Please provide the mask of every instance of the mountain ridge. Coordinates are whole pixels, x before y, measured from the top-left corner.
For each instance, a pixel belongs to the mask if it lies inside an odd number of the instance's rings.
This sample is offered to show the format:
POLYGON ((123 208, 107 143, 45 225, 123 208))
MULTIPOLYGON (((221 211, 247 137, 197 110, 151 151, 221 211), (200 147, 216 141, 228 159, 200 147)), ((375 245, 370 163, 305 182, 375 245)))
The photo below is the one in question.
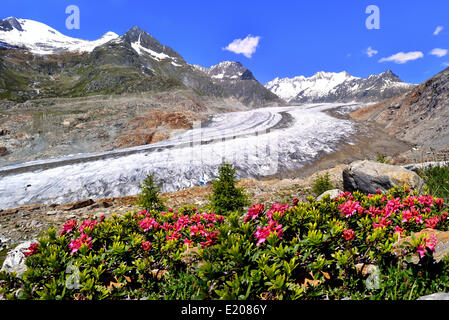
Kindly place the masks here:
POLYGON ((299 76, 292 78, 277 78, 265 84, 265 87, 290 103, 300 103, 343 102, 373 102, 383 100, 410 90, 416 86, 402 82, 398 76, 394 74, 390 69, 378 75, 371 75, 366 78, 355 77, 344 71, 338 73, 321 71, 316 73, 311 77, 299 76))
POLYGON ((159 91, 191 88, 201 95, 225 98, 233 97, 250 107, 286 104, 283 100, 262 86, 255 78, 250 71, 238 63, 230 62, 226 78, 216 79, 211 75, 186 62, 182 56, 170 47, 164 45, 151 35, 137 26, 132 27, 122 37, 108 31, 100 40, 91 41, 72 38, 65 36, 48 26, 39 22, 11 17, 0 21, 0 71, 0 99, 22 102, 29 99, 55 97, 76 97, 95 94, 120 94, 134 92, 159 91), (41 36, 34 36, 39 30, 41 36))

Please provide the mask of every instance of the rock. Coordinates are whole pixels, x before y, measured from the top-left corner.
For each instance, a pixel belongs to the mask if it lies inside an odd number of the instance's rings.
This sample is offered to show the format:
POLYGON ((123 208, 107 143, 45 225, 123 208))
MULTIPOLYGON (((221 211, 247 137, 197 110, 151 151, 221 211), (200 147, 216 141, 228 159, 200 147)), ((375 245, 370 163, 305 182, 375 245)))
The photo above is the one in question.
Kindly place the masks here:
POLYGON ((63 207, 63 210, 68 211, 74 210, 86 207, 91 205, 95 202, 91 199, 86 199, 88 200, 84 200, 73 203, 68 204, 63 207))
MULTIPOLYGON (((421 235, 426 234, 428 238, 434 235, 437 241, 437 244, 435 248, 435 252, 433 254, 434 259, 439 263, 449 252, 449 231, 445 232, 433 229, 428 228, 414 234, 418 239, 421 235)), ((392 249, 393 254, 397 255, 401 254, 401 250, 400 246, 406 242, 411 242, 411 236, 404 238, 397 241, 393 246, 393 251, 392 249)), ((412 258, 411 262, 415 264, 419 263, 419 259, 416 253, 412 258)))
POLYGON ((9 273, 14 272, 18 275, 20 275, 25 272, 27 268, 25 264, 25 256, 24 252, 28 249, 30 245, 37 241, 27 241, 22 243, 12 250, 7 253, 5 260, 2 267, 0 271, 5 271, 9 273))
POLYGON ((366 160, 364 161, 356 161, 349 165, 343 172, 343 183, 345 191, 349 191, 352 192, 358 190, 367 194, 369 193, 374 194, 378 189, 383 192, 386 192, 395 186, 400 186, 405 185, 412 189, 421 191, 425 185, 424 180, 414 172, 401 167, 366 160))
POLYGON ((368 276, 366 280, 366 286, 368 290, 379 289, 380 287, 380 271, 379 269, 376 265, 370 264, 367 265, 360 263, 356 265, 355 266, 357 272, 361 272, 363 276, 368 276))
POLYGON ((418 298, 417 300, 449 300, 449 293, 436 293, 429 295, 418 298))
POLYGON ((0 147, 0 157, 2 157, 8 155, 9 153, 8 149, 5 147, 0 147))
POLYGON ((8 247, 7 246, 10 241, 11 240, 3 236, 0 236, 0 251, 4 250, 8 247))
POLYGON ((402 167, 408 170, 415 171, 422 169, 433 168, 431 167, 447 166, 449 165, 449 161, 445 161, 437 162, 433 161, 431 162, 419 163, 415 164, 411 164, 403 165, 402 167))
POLYGON ((344 192, 339 189, 332 189, 334 190, 329 190, 325 192, 318 197, 317 196, 317 201, 323 200, 321 199, 325 197, 323 196, 329 195, 332 200, 342 193, 344 192))

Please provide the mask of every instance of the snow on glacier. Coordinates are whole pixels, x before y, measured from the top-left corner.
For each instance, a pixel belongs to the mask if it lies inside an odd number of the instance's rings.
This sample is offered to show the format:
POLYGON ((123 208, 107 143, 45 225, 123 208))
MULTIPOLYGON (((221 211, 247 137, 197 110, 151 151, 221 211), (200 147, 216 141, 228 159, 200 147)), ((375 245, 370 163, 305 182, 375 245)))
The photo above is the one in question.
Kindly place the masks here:
POLYGON ((163 191, 167 192, 204 184, 214 179, 222 162, 227 161, 235 165, 239 178, 268 176, 281 171, 298 169, 316 159, 321 152, 329 153, 337 150, 338 143, 349 138, 356 131, 351 120, 337 119, 322 111, 342 105, 332 104, 321 104, 257 109, 249 111, 220 114, 214 116, 203 126, 199 125, 171 139, 150 145, 103 153, 103 157, 95 160, 83 158, 92 155, 80 155, 72 157, 77 159, 76 163, 56 165, 61 161, 69 158, 34 161, 33 164, 42 164, 39 168, 32 167, 21 173, 10 169, 25 168, 32 163, 0 168, 0 208, 9 208, 32 203, 60 203, 71 202, 89 198, 97 198, 133 195, 139 192, 138 186, 148 172, 152 172, 163 185, 163 191), (52 167, 46 168, 46 163, 52 163, 52 167))

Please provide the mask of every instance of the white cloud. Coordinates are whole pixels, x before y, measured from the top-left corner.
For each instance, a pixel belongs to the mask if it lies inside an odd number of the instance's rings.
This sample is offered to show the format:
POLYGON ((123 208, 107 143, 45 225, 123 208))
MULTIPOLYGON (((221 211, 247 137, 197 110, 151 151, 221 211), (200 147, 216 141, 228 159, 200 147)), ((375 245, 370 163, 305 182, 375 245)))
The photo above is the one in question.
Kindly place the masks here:
POLYGON ((445 28, 442 26, 437 26, 433 34, 434 35, 436 36, 437 35, 445 28))
POLYGON ((443 62, 442 65, 443 66, 445 67, 449 67, 449 62, 443 62))
POLYGON ((233 52, 237 54, 243 54, 246 58, 251 58, 254 53, 255 53, 259 43, 259 41, 261 37, 259 36, 253 36, 249 35, 244 39, 236 39, 225 48, 223 48, 223 50, 227 50, 233 52))
POLYGON ((447 55, 448 51, 447 49, 436 48, 434 49, 430 52, 430 54, 438 57, 442 57, 447 55))
POLYGON ((379 53, 378 52, 378 51, 374 49, 373 50, 371 46, 364 52, 368 55, 367 56, 371 58, 373 56, 379 53))
POLYGON ((381 62, 387 62, 391 61, 396 63, 399 64, 403 64, 409 61, 410 61, 425 57, 423 53, 419 51, 414 51, 416 52, 407 52, 409 53, 400 52, 389 57, 383 58, 378 61, 381 62))

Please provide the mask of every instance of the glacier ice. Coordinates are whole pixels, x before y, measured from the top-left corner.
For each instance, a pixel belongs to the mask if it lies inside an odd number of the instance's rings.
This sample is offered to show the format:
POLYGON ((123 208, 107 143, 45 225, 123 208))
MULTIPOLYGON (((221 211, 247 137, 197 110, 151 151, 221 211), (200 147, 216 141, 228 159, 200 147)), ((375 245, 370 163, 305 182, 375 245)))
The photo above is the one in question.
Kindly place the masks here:
POLYGON ((206 183, 214 179, 222 162, 227 161, 232 163, 235 167, 239 178, 268 176, 281 171, 298 169, 316 159, 322 152, 329 153, 337 150, 339 141, 350 139, 351 135, 355 133, 355 127, 351 120, 335 118, 323 111, 342 106, 340 103, 263 108, 249 111, 218 114, 214 116, 204 125, 198 124, 192 129, 182 133, 168 140, 147 146, 142 146, 97 154, 81 155, 36 161, 0 168, 0 205, 2 209, 37 203, 63 203, 76 201, 88 198, 99 198, 132 195, 139 193, 138 185, 148 173, 152 172, 163 187, 164 192, 174 191, 206 183))

